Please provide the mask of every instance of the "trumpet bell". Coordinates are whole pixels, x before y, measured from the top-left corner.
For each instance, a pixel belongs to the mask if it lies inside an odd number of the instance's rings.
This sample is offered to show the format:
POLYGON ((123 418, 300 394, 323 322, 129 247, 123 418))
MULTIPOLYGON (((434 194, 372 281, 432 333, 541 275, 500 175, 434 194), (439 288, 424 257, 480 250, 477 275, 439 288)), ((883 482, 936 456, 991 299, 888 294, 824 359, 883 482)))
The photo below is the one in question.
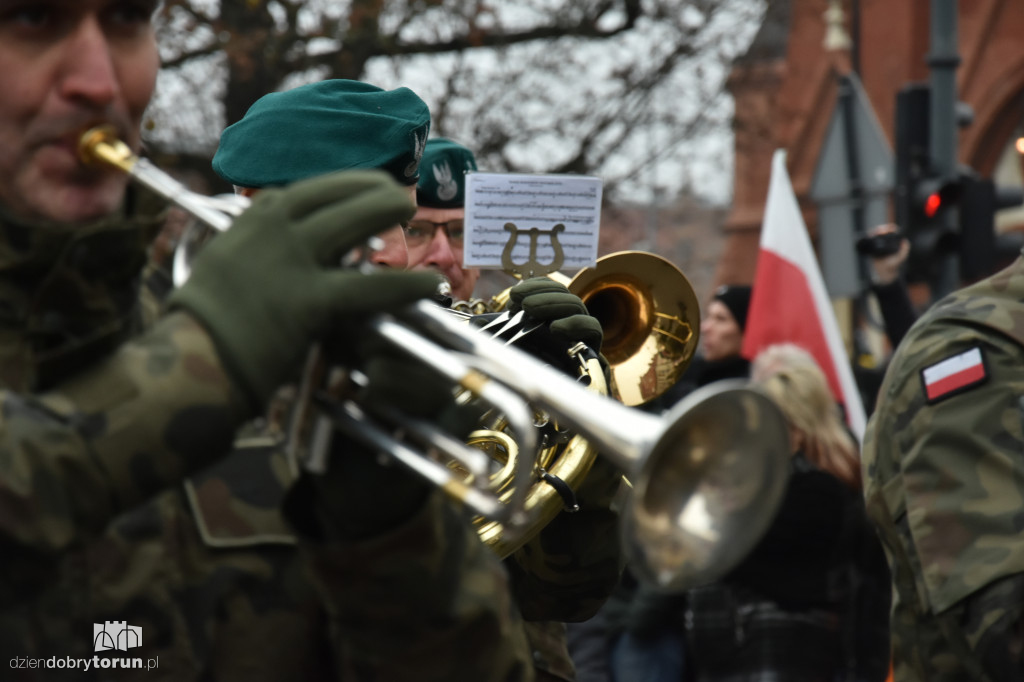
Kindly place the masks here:
POLYGON ((583 300, 590 314, 600 321, 604 334, 602 352, 611 366, 611 393, 627 406, 641 405, 661 395, 679 379, 688 366, 696 350, 699 338, 700 312, 696 295, 686 276, 671 262, 657 255, 639 251, 623 251, 600 258, 594 267, 582 270, 567 284, 569 290, 583 300))
POLYGON ((784 494, 789 471, 788 430, 780 409, 766 396, 740 382, 724 381, 699 389, 676 405, 664 418, 673 425, 662 434, 644 461, 623 516, 622 535, 625 552, 639 578, 665 592, 674 592, 712 582, 737 565, 765 533, 784 494))

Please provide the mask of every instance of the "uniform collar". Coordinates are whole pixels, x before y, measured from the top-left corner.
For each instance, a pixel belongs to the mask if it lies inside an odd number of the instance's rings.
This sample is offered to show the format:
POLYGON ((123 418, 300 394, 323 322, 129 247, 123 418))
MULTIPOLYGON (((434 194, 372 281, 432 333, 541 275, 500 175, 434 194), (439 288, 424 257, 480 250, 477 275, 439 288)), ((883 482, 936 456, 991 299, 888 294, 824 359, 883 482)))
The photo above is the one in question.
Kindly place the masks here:
POLYGON ((73 224, 18 219, 0 206, 0 386, 17 390, 42 390, 52 385, 55 380, 118 346, 135 328, 138 275, 146 260, 147 248, 164 220, 164 203, 152 194, 129 190, 124 206, 115 214, 89 223, 73 224))

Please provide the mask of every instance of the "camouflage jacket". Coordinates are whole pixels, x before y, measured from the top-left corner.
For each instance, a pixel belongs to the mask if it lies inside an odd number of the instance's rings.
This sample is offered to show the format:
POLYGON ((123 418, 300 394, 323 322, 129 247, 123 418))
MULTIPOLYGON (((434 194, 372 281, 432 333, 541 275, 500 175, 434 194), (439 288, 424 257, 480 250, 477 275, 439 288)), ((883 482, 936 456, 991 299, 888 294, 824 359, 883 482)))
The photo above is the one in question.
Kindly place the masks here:
POLYGON ((878 526, 892 570, 894 585, 892 632, 895 679, 900 681, 1019 680, 1024 666, 1024 462, 1024 260, 1019 259, 1008 268, 935 304, 914 326, 897 349, 880 390, 879 401, 866 434, 863 459, 866 501, 869 513, 878 526))
POLYGON ((159 226, 159 216, 148 210, 129 225, 125 220, 68 227, 46 223, 23 225, 0 213, 0 471, 0 543, 5 561, 0 562, 0 604, 7 605, 48 581, 56 556, 100 531, 119 511, 132 507, 224 452, 243 416, 242 402, 223 373, 209 339, 199 326, 182 316, 167 319, 145 335, 129 340, 138 332, 134 284, 145 257, 145 244, 159 226))
POLYGON ((0 538, 5 548, 0 589, 0 657, 11 670, 3 679, 262 679, 414 679, 531 680, 531 658, 501 563, 481 546, 464 516, 435 495, 405 523, 382 536, 346 546, 310 545, 303 554, 276 507, 292 475, 276 448, 249 442, 201 475, 152 497, 228 451, 245 414, 205 333, 185 315, 171 315, 137 338, 138 278, 148 237, 135 217, 54 237, 43 227, 0 217, 0 299, 4 316, 0 347, 3 423, 0 433, 0 538), (308 567, 334 566, 351 578, 325 603, 308 577, 308 567), (397 612, 404 618, 383 623, 376 614, 397 612), (360 590, 372 579, 377 590, 360 590))

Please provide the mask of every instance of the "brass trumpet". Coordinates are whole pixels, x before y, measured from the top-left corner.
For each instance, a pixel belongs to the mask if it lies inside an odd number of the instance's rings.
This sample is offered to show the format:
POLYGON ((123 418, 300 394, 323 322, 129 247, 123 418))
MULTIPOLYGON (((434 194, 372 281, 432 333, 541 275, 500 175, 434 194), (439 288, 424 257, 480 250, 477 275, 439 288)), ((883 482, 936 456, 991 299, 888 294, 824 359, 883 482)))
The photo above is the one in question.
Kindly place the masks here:
POLYGON ((602 352, 610 364, 612 377, 611 394, 628 406, 642 405, 659 397, 678 381, 694 356, 699 338, 700 308, 694 289, 682 271, 669 261, 655 254, 635 251, 621 251, 599 258, 594 267, 581 270, 570 281, 554 272, 548 276, 565 284, 570 291, 581 298, 590 313, 600 321, 605 335, 602 352))
MULTIPOLYGON (((598 319, 604 332, 602 351, 610 366, 612 377, 610 393, 628 406, 642 405, 660 396, 679 380, 695 354, 699 338, 700 308, 694 289, 682 271, 665 258, 648 252, 622 251, 609 254, 598 259, 594 267, 584 268, 570 278, 558 272, 547 273, 546 277, 566 286, 570 292, 580 297, 591 315, 598 319)), ((506 289, 487 301, 476 299, 462 304, 461 309, 477 312, 492 312, 507 307, 510 289, 506 289)))
MULTIPOLYGON (((626 556, 640 577, 665 590, 678 590, 713 580, 738 562, 762 536, 781 500, 788 469, 788 429, 779 409, 762 393, 739 385, 717 385, 694 393, 661 418, 644 413, 585 388, 527 354, 464 325, 431 302, 421 301, 395 314, 378 314, 367 321, 365 330, 429 366, 462 389, 494 406, 509 418, 525 452, 537 451, 532 419, 535 411, 545 412, 589 439, 634 482, 633 494, 623 513, 622 537, 626 556)), ((515 488, 507 503, 456 476, 445 463, 414 449, 384 426, 369 422, 357 403, 345 400, 326 406, 325 418, 336 428, 397 459, 482 515, 499 520, 513 533, 528 525, 522 481, 528 480, 534 464, 525 458, 516 465, 515 488)), ((103 162, 121 169, 217 230, 227 229, 242 204, 216 201, 191 193, 155 167, 124 153, 106 132, 89 131, 82 137, 80 153, 84 162, 103 162)), ((431 449, 472 464, 472 449, 429 424, 394 414, 396 429, 414 434, 431 449)))
MULTIPOLYGON (((602 352, 608 362, 610 385, 606 383, 598 365, 581 377, 591 391, 612 396, 630 407, 653 401, 677 381, 694 355, 699 335, 699 303, 687 278, 673 263, 652 253, 625 251, 602 256, 593 267, 582 269, 571 279, 557 272, 545 275, 581 298, 591 315, 599 320, 605 333, 602 352)), ((473 519, 480 536, 499 556, 507 556, 553 519, 561 510, 577 510, 575 493, 588 474, 598 454, 597 448, 583 437, 565 430, 562 442, 551 443, 536 453, 536 466, 525 503, 533 521, 529 532, 509 534, 499 522, 482 517, 473 519)), ((509 463, 531 455, 503 431, 501 421, 473 433, 468 442, 487 451, 505 465, 492 478, 495 488, 507 496, 512 473, 509 463)), ((479 299, 453 304, 457 314, 500 312, 507 308, 512 288, 508 288, 486 301, 479 299)))

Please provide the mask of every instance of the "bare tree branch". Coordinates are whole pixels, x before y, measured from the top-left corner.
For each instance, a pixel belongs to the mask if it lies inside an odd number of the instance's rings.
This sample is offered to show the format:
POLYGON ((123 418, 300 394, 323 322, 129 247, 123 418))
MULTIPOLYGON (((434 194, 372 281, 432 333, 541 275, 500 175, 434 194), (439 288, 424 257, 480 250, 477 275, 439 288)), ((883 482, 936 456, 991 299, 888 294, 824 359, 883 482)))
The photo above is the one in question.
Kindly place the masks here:
POLYGON ((722 163, 707 146, 710 138, 728 136, 731 108, 724 81, 732 60, 745 49, 764 11, 765 0, 427 0, 225 0, 168 0, 163 6, 160 30, 164 72, 152 114, 151 148, 185 157, 210 153, 222 128, 241 117, 255 99, 271 91, 322 78, 360 78, 388 88, 406 85, 422 96, 432 108, 433 134, 455 138, 475 150, 481 169, 594 174, 603 178, 607 192, 675 191, 722 163))

